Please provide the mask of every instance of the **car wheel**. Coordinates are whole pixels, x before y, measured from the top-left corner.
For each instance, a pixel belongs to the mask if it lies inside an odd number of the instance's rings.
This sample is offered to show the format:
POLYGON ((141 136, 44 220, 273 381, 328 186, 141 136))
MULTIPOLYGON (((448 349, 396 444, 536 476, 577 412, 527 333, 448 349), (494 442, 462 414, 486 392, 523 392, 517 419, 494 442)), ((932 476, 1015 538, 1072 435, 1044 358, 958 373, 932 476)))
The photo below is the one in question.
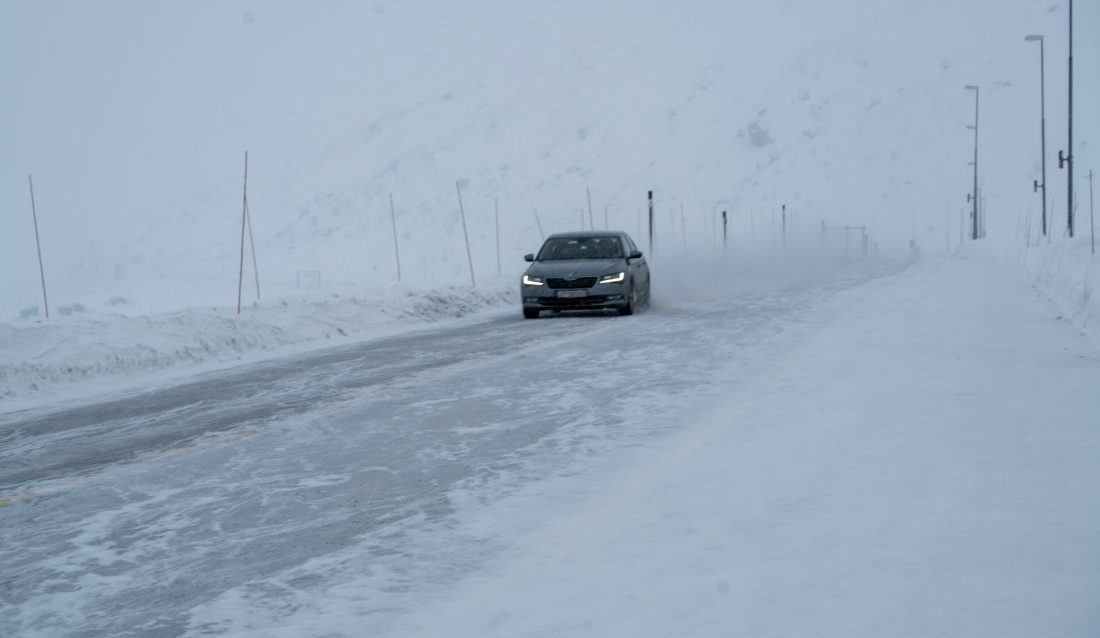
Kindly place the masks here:
POLYGON ((629 290, 627 303, 623 306, 618 308, 619 315, 633 315, 635 305, 637 301, 637 296, 632 282, 629 290))
POLYGON ((537 309, 533 309, 523 308, 523 316, 527 319, 534 319, 539 317, 540 311, 537 309))

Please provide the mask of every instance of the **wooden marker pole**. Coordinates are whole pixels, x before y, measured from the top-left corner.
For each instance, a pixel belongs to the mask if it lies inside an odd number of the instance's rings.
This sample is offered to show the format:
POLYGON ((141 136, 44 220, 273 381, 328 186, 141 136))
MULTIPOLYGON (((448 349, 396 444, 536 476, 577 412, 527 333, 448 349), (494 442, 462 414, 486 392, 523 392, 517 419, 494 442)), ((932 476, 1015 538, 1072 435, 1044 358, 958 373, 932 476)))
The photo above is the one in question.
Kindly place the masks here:
POLYGON ((541 240, 545 241, 545 234, 536 208, 533 211, 537 227, 539 231, 541 240))
POLYGON ((396 219, 394 202, 392 193, 390 193, 389 198, 391 213, 391 223, 393 235, 395 256, 397 280, 400 284, 401 281, 401 270, 399 254, 398 239, 396 224, 396 219))
POLYGON ((588 210, 589 229, 595 231, 594 224, 593 213, 590 189, 589 187, 586 187, 586 194, 588 210))
POLYGON ((244 243, 247 219, 247 187, 248 165, 248 151, 246 151, 244 163, 244 176, 242 202, 242 218, 240 248, 240 257, 239 280, 237 304, 236 314, 239 316, 241 312, 241 302, 243 287, 244 247, 244 243))
POLYGON ((465 243, 469 266, 472 287, 476 287, 476 282, 474 272, 466 222, 463 205, 461 197, 461 190, 460 183, 456 180, 456 191, 458 195, 458 199, 460 208, 460 213, 464 234, 465 243))
POLYGON ((496 254, 498 270, 498 277, 501 273, 500 237, 499 201, 498 198, 494 198, 494 212, 495 228, 496 250, 496 254))
POLYGON ((252 258, 254 269, 255 285, 256 289, 257 301, 261 299, 257 260, 251 222, 250 209, 246 204, 245 209, 245 213, 252 258))
POLYGON ((40 276, 44 307, 45 318, 49 319, 48 303, 44 273, 43 261, 37 221, 36 207, 32 177, 28 174, 28 180, 32 209, 32 215, 34 227, 37 253, 40 272, 40 276))

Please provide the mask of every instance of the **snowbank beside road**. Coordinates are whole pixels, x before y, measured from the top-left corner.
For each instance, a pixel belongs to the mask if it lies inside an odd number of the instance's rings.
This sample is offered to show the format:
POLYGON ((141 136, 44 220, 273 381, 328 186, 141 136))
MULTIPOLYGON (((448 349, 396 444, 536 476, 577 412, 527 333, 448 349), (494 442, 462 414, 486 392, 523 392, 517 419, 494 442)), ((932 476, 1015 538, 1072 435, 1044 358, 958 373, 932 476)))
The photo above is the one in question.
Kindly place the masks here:
POLYGON ((1095 294, 1096 282, 1100 281, 1100 255, 1092 255, 1088 235, 1070 240, 1059 240, 1049 244, 1029 245, 1017 249, 1016 258, 1026 271, 1032 282, 1058 305, 1069 320, 1086 331, 1096 343, 1100 345, 1100 295, 1095 294))
POLYGON ((452 287, 423 291, 392 289, 371 294, 334 294, 269 300, 245 309, 237 319, 232 308, 198 308, 144 315, 106 314, 76 314, 54 318, 47 322, 0 324, 0 399, 7 408, 80 396, 243 361, 252 360, 349 341, 375 338, 441 321, 499 311, 517 305, 515 287, 511 282, 475 289, 452 287))

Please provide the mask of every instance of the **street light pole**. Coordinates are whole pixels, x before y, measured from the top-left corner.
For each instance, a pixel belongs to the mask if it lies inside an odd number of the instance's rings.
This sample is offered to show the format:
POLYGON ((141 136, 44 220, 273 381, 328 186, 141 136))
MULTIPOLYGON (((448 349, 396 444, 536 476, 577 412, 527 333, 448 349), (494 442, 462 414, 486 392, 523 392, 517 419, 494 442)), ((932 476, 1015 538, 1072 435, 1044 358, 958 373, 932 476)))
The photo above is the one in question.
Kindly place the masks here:
POLYGON ((1041 148, 1042 170, 1042 183, 1035 186, 1036 190, 1041 188, 1042 194, 1042 233, 1045 237, 1048 233, 1047 222, 1047 206, 1046 183, 1047 182, 1045 140, 1045 48, 1043 35, 1029 35, 1025 37, 1025 41, 1038 41, 1040 45, 1041 95, 1041 148))
POLYGON ((1059 150, 1059 168, 1067 168, 1067 233, 1071 239, 1074 235, 1074 208, 1073 185, 1073 159, 1072 143, 1073 121, 1073 10, 1072 0, 1069 1, 1069 47, 1068 70, 1068 145, 1065 155, 1059 150))
POLYGON ((973 126, 967 128, 972 128, 974 132, 973 189, 971 196, 972 204, 972 240, 976 240, 979 238, 978 223, 978 135, 979 113, 979 96, 980 90, 978 86, 972 85, 966 85, 966 90, 973 90, 975 94, 975 122, 973 126))
POLYGON ((1073 238, 1074 234, 1073 160, 1073 28, 1073 1, 1069 0, 1069 47, 1068 70, 1068 131, 1067 154, 1065 160, 1067 172, 1067 182, 1068 234, 1069 238, 1073 238))

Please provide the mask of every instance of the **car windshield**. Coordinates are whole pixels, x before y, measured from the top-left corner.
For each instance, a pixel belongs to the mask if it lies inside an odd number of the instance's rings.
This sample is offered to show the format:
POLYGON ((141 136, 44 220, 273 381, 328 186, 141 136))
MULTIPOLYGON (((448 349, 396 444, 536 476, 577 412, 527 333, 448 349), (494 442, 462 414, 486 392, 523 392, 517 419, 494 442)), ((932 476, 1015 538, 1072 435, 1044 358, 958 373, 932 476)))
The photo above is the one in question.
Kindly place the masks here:
POLYGON ((538 254, 537 261, 565 260, 603 259, 622 258, 624 253, 619 238, 614 236, 593 236, 589 237, 552 237, 547 240, 538 254))

